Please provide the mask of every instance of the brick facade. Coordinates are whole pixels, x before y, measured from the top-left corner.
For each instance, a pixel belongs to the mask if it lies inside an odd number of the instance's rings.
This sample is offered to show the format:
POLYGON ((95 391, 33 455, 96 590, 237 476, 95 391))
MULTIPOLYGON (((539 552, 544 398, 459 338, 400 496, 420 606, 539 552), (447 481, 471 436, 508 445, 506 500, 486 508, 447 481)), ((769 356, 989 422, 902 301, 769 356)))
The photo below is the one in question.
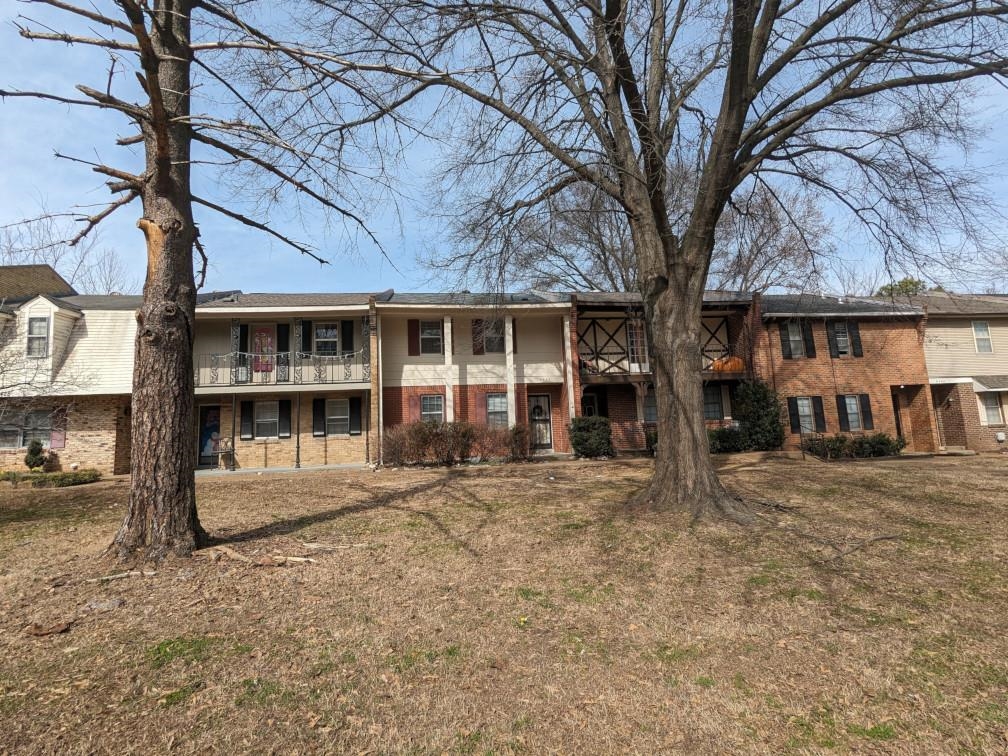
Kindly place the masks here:
MULTIPOLYGON (((130 435, 129 396, 114 395, 110 396, 76 396, 68 401, 66 397, 33 400, 32 408, 37 410, 67 408, 66 434, 64 448, 54 450, 58 460, 57 469, 70 471, 75 464, 79 469, 94 468, 105 474, 117 474, 129 472, 130 435)), ((2 449, 0 453, 0 470, 27 471, 24 463, 25 449, 2 449)))
MULTIPOLYGON (((368 397, 358 392, 301 392, 299 414, 297 394, 287 393, 240 394, 235 396, 234 411, 234 455, 235 469, 288 467, 294 467, 300 456, 300 467, 309 467, 349 463, 366 463, 370 455, 377 458, 377 448, 372 437, 368 397), (291 438, 241 439, 241 401, 268 401, 288 398, 291 402, 291 438), (346 398, 359 395, 362 400, 361 435, 313 436, 313 398, 346 398)), ((220 434, 230 440, 232 429, 232 410, 231 395, 217 397, 197 396, 197 410, 194 414, 198 421, 198 406, 220 406, 220 434)), ((198 439, 198 433, 194 431, 194 439, 198 439)))
MULTIPOLYGON (((831 358, 824 319, 820 317, 810 320, 816 351, 816 357, 788 359, 783 358, 778 324, 772 320, 758 330, 754 346, 754 373, 777 391, 783 401, 795 396, 822 396, 827 436, 841 432, 836 395, 869 394, 874 426, 873 432, 883 432, 895 437, 900 429, 911 451, 934 451, 938 448, 923 348, 921 319, 858 319, 863 356, 831 358), (897 404, 899 408, 899 421, 897 425, 897 404)), ((790 432, 789 418, 785 416, 785 450, 799 447, 799 434, 790 432)))
POLYGON ((952 384, 938 384, 931 387, 934 406, 943 445, 947 447, 961 447, 980 452, 1008 451, 1008 442, 997 442, 996 433, 1008 433, 1008 425, 982 425, 976 395, 972 383, 954 383, 952 384))

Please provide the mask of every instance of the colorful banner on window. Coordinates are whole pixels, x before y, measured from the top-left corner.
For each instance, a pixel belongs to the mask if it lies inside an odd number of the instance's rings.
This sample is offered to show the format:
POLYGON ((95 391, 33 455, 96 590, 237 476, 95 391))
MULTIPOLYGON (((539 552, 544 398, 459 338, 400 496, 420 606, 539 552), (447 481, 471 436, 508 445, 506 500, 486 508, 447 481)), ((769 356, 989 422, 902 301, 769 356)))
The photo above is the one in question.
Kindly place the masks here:
POLYGON ((272 372, 274 367, 275 343, 275 329, 271 326, 256 326, 253 331, 252 350, 254 357, 254 371, 258 373, 272 372))

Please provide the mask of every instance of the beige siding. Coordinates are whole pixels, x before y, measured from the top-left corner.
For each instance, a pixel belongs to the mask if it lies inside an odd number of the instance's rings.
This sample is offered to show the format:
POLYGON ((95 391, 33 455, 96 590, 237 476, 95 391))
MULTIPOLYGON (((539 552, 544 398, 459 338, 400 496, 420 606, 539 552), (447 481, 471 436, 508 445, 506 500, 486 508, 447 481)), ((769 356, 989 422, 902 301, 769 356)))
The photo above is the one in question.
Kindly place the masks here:
POLYGON ((194 347, 194 355, 224 354, 231 351, 230 336, 230 322, 225 320, 209 321, 197 322, 195 330, 194 347))
POLYGON ((564 366, 563 320, 561 314, 538 317, 520 317, 515 319, 517 335, 516 339, 517 349, 514 355, 517 382, 530 384, 543 383, 562 383, 564 366))
POLYGON ((51 339, 51 345, 50 350, 54 364, 58 368, 67 353, 71 331, 81 318, 76 318, 65 312, 54 310, 50 327, 51 339))
POLYGON ((58 385, 54 394, 115 394, 131 392, 136 325, 135 314, 130 310, 101 311, 90 310, 84 312, 82 320, 71 332, 68 340, 66 357, 61 366, 57 378, 58 385))
MULTIPOLYGON (((440 354, 408 355, 407 328, 407 316, 382 315, 382 376, 385 386, 410 386, 441 385, 449 375, 449 368, 444 365, 444 356, 440 354)), ((455 334, 456 352, 466 347, 461 343, 469 337, 469 330, 459 317, 455 317, 456 329, 461 322, 462 328, 455 334)), ((443 316, 437 313, 423 313, 414 317, 425 320, 441 319, 443 316)), ((500 373, 502 382, 504 372, 503 355, 493 355, 500 358, 500 373)), ((472 368, 476 371, 485 370, 485 366, 477 365, 472 368)), ((471 344, 468 350, 471 356, 471 344)))
POLYGON ((985 375, 1008 375, 1008 318, 976 318, 988 322, 993 346, 993 353, 977 353, 975 344, 971 320, 967 318, 943 318, 936 316, 927 321, 924 348, 928 371, 931 378, 985 375))

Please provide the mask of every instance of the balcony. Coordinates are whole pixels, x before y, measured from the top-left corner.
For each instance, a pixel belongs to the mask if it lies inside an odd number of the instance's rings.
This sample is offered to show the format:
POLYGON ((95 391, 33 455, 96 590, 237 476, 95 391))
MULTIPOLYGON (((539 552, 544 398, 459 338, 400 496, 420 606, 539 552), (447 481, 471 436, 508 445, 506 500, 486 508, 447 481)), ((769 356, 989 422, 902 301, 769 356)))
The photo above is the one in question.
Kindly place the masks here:
MULTIPOLYGON (((579 352, 580 367, 583 383, 596 383, 609 381, 626 382, 650 379, 651 369, 648 357, 636 354, 631 354, 631 350, 612 345, 602 350, 589 350, 582 348, 579 352)), ((701 348, 701 368, 703 372, 733 377, 740 377, 748 372, 747 362, 731 347, 709 344, 701 348)))
POLYGON ((725 374, 732 376, 737 376, 747 373, 747 364, 745 360, 733 347, 720 345, 709 344, 701 348, 702 371, 706 373, 725 374))
POLYGON ((369 383, 371 376, 370 356, 367 350, 362 350, 332 355, 325 355, 297 352, 285 352, 262 354, 243 352, 200 354, 195 357, 195 387, 318 385, 358 383, 369 383))

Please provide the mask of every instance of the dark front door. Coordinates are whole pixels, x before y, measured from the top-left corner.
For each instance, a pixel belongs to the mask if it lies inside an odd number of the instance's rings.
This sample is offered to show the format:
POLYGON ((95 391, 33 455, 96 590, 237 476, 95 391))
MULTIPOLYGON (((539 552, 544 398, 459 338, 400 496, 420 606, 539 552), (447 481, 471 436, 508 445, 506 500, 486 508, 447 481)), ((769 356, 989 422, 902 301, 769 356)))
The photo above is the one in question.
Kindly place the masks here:
POLYGON ((216 465, 218 460, 217 454, 220 446, 220 407, 216 405, 204 405, 199 407, 199 432, 198 436, 199 440, 198 457, 200 466, 211 465, 216 465))
POLYGON ((548 395, 529 395, 528 399, 529 405, 529 415, 533 449, 548 449, 552 447, 550 399, 548 395))
POLYGON ((900 395, 901 391, 898 389, 892 389, 891 394, 895 420, 896 431, 898 437, 904 437, 904 432, 902 427, 901 404, 902 404, 900 395))

